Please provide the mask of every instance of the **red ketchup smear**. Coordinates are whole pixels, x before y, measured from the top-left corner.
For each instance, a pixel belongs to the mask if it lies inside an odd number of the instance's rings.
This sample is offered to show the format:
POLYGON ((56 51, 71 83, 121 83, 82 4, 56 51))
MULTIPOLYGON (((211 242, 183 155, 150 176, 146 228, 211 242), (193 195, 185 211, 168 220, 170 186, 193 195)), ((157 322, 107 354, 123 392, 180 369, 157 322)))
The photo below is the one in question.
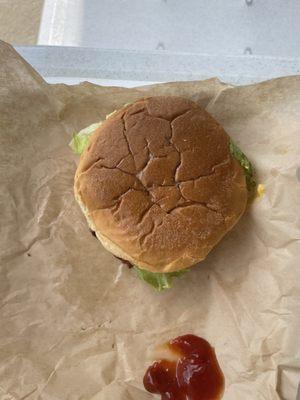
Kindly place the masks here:
POLYGON ((154 362, 146 371, 143 382, 146 390, 152 393, 161 394, 161 400, 216 400, 221 398, 224 390, 224 377, 217 360, 214 350, 207 341, 194 335, 190 334, 178 337, 170 341, 166 344, 172 353, 178 354, 178 361, 161 360, 154 362))

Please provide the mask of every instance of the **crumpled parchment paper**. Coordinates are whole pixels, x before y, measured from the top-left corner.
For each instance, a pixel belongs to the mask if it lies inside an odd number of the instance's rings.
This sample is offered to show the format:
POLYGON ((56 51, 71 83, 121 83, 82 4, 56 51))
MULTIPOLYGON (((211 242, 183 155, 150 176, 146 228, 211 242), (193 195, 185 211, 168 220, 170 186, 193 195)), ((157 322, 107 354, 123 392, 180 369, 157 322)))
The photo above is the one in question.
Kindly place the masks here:
POLYGON ((2 42, 0 46, 0 183, 1 222, 0 323, 0 400, 38 399, 53 400, 147 400, 155 397, 143 390, 142 379, 152 347, 180 334, 191 333, 204 337, 214 346, 226 379, 225 400, 295 400, 300 374, 300 264, 299 260, 300 214, 300 76, 277 79, 245 87, 231 87, 215 79, 199 82, 179 82, 132 89, 103 87, 88 83, 72 86, 47 84, 10 46, 2 42), (258 181, 265 185, 265 195, 254 202, 240 222, 205 260, 182 278, 176 280, 172 289, 164 293, 158 293, 137 278, 134 273, 109 254, 91 234, 73 195, 73 178, 78 159, 68 146, 73 133, 100 119, 117 108, 140 97, 159 94, 180 95, 194 100, 207 109, 223 126, 255 165, 258 181))

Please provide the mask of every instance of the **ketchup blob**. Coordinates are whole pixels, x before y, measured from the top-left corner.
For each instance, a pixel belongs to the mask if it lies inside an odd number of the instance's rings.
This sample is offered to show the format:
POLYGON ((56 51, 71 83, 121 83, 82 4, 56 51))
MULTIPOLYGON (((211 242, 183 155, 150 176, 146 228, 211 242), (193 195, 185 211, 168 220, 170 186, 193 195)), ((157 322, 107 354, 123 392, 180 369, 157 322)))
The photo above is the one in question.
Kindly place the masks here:
POLYGON ((178 361, 170 361, 165 359, 154 362, 146 371, 143 382, 146 390, 152 393, 161 394, 161 400, 216 400, 221 398, 224 390, 224 377, 217 360, 214 350, 207 341, 194 335, 190 334, 178 337, 168 342, 167 345, 170 351, 178 356, 178 361))

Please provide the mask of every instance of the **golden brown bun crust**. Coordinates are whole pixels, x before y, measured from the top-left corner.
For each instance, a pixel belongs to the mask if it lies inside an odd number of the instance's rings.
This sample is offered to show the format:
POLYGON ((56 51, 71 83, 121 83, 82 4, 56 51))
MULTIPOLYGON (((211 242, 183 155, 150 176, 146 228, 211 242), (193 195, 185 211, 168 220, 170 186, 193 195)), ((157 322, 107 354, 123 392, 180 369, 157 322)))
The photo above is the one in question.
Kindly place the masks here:
POLYGON ((140 100, 123 108, 109 117, 93 134, 86 149, 81 158, 75 177, 75 194, 91 226, 105 247, 117 256, 128 260, 135 265, 153 272, 170 272, 188 267, 205 258, 208 253, 224 235, 237 221, 244 212, 247 201, 247 191, 244 173, 238 162, 231 156, 229 148, 229 137, 222 127, 204 110, 194 103, 186 99, 178 97, 153 97, 140 100))

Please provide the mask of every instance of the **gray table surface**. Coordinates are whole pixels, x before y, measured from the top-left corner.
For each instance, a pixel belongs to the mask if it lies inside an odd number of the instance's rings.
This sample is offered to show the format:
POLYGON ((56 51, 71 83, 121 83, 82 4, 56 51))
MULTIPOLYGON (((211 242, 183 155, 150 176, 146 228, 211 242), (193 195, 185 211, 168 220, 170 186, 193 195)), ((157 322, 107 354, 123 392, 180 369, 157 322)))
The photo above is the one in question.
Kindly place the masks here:
POLYGON ((269 57, 249 55, 233 56, 199 54, 191 53, 160 51, 111 50, 107 49, 76 47, 50 46, 17 46, 16 50, 44 77, 51 82, 75 83, 86 80, 105 85, 132 86, 148 83, 182 80, 197 80, 217 77, 222 81, 234 84, 248 84, 281 76, 294 75, 300 74, 300 58, 269 57))

